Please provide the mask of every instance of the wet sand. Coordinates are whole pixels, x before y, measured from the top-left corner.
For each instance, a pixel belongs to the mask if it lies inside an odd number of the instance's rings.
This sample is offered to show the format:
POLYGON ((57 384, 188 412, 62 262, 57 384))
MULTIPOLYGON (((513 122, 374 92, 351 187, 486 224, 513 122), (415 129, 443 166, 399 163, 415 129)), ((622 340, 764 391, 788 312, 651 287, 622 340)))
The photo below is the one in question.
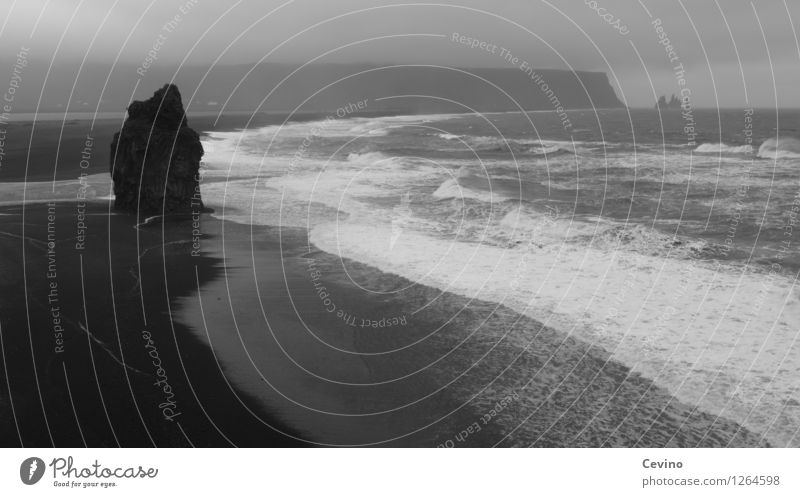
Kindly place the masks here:
POLYGON ((161 225, 135 229, 137 218, 129 214, 108 214, 108 205, 102 202, 87 204, 85 211, 85 239, 81 249, 77 248, 77 204, 65 202, 1 208, 0 250, 3 273, 0 306, 3 363, 0 396, 0 439, 3 446, 244 446, 278 446, 298 444, 286 427, 274 425, 274 430, 255 420, 248 410, 255 400, 229 386, 222 371, 215 367, 213 353, 182 324, 171 319, 171 302, 219 274, 219 260, 206 256, 191 257, 191 222, 175 222, 162 232, 161 225))
POLYGON ((200 215, 199 239, 191 218, 152 221, 136 229, 136 215, 110 213, 106 202, 86 204, 86 241, 76 248, 77 209, 74 201, 1 208, 0 247, 3 273, 0 312, 3 363, 0 396, 0 433, 3 445, 48 446, 277 446, 310 444, 335 445, 468 446, 751 446, 763 444, 761 437, 729 421, 696 411, 609 358, 604 351, 545 327, 506 308, 445 293, 348 261, 346 272, 339 259, 309 246, 304 230, 249 226, 200 215))
POLYGON ((305 230, 250 226, 206 220, 204 227, 211 236, 203 241, 202 249, 225 259, 221 277, 202 286, 197 294, 180 299, 177 317, 199 336, 205 336, 234 385, 250 395, 312 443, 336 445, 471 446, 645 446, 753 446, 765 444, 760 437, 727 420, 696 411, 618 363, 610 361, 604 351, 541 325, 504 307, 444 293, 348 260, 346 272, 340 259, 308 245, 305 230))

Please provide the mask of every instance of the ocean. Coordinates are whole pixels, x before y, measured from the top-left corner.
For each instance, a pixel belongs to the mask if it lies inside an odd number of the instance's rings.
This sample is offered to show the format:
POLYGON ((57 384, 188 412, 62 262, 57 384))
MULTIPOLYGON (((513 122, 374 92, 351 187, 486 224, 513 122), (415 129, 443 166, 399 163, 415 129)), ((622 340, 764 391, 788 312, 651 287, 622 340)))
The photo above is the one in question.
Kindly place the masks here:
MULTIPOLYGON (((800 446, 800 357, 796 342, 800 327, 800 295, 795 285, 800 263, 800 251, 792 232, 800 205, 800 140, 800 111, 747 109, 676 111, 618 109, 570 112, 568 122, 549 112, 358 117, 344 111, 311 120, 204 134, 203 199, 217 217, 252 224, 306 227, 311 245, 342 257, 344 269, 355 260, 404 277, 414 283, 504 305, 611 353, 611 357, 663 387, 680 400, 759 432, 775 446, 800 446)), ((366 292, 380 292, 365 282, 355 281, 366 292)))

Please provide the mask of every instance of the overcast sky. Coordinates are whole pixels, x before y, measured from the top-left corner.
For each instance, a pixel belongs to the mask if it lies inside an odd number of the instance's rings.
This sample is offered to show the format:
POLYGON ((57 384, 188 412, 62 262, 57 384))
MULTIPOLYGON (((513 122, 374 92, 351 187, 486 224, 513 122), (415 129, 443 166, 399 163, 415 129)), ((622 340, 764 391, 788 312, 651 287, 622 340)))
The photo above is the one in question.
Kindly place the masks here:
POLYGON ((800 55, 793 21, 800 21, 800 3, 795 0, 744 1, 736 0, 673 1, 669 0, 551 0, 450 0, 408 3, 386 0, 230 0, 5 0, 0 7, 0 54, 7 59, 24 46, 32 59, 78 64, 84 59, 111 64, 115 59, 139 65, 156 43, 159 64, 251 63, 258 61, 303 62, 332 51, 319 60, 330 62, 415 63, 465 67, 514 67, 514 63, 501 56, 502 47, 534 67, 606 71, 620 98, 630 106, 653 105, 654 93, 678 93, 680 89, 667 53, 652 22, 657 19, 674 47, 672 57, 686 68, 685 87, 691 91, 695 105, 735 107, 766 106, 800 107, 800 55), (453 41, 453 32, 486 42, 489 49, 472 48, 453 41))

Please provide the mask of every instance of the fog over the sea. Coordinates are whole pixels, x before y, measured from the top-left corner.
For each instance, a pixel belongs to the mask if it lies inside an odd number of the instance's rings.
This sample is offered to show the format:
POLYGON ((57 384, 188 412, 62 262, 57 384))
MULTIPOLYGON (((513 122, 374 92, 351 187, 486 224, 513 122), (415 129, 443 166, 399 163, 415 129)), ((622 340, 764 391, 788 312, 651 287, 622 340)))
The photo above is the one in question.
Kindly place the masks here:
POLYGON ((500 55, 503 49, 539 68, 605 71, 621 100, 629 106, 652 106, 656 95, 680 92, 670 57, 685 67, 686 88, 690 88, 695 107, 800 106, 796 90, 800 84, 800 48, 793 22, 800 19, 800 3, 786 0, 752 1, 610 0, 580 1, 501 0, 497 1, 459 0, 405 3, 391 0, 243 0, 237 1, 183 0, 27 0, 3 2, 0 12, 0 57, 4 74, 11 74, 17 52, 26 47, 31 62, 78 67, 83 63, 142 65, 156 45, 157 57, 149 63, 163 71, 183 65, 199 66, 275 62, 302 63, 322 55, 318 62, 432 64, 459 67, 514 67, 514 63, 500 55), (483 51, 452 40, 454 32, 485 43, 483 51), (670 55, 658 36, 667 37, 673 48, 670 55), (660 19, 661 35, 654 29, 654 19, 660 19))

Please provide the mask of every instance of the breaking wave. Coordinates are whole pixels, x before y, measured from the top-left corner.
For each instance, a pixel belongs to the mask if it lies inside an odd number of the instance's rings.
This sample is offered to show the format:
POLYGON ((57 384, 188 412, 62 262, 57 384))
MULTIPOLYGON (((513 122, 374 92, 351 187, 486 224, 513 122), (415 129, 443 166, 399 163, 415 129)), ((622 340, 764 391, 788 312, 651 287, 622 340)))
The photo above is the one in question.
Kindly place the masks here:
POLYGON ((766 159, 791 159, 800 158, 800 140, 786 137, 787 138, 770 138, 763 142, 758 151, 757 156, 766 159))
POLYGON ((481 151, 512 152, 537 156, 544 156, 554 154, 571 154, 578 153, 581 149, 576 147, 577 143, 544 140, 511 138, 502 136, 482 136, 460 135, 448 133, 439 133, 437 136, 443 140, 448 141, 461 141, 475 151, 481 151))
POLYGON ((749 154, 753 152, 753 148, 752 145, 730 145, 722 143, 704 143, 697 147, 694 151, 696 153, 735 154, 749 154))

